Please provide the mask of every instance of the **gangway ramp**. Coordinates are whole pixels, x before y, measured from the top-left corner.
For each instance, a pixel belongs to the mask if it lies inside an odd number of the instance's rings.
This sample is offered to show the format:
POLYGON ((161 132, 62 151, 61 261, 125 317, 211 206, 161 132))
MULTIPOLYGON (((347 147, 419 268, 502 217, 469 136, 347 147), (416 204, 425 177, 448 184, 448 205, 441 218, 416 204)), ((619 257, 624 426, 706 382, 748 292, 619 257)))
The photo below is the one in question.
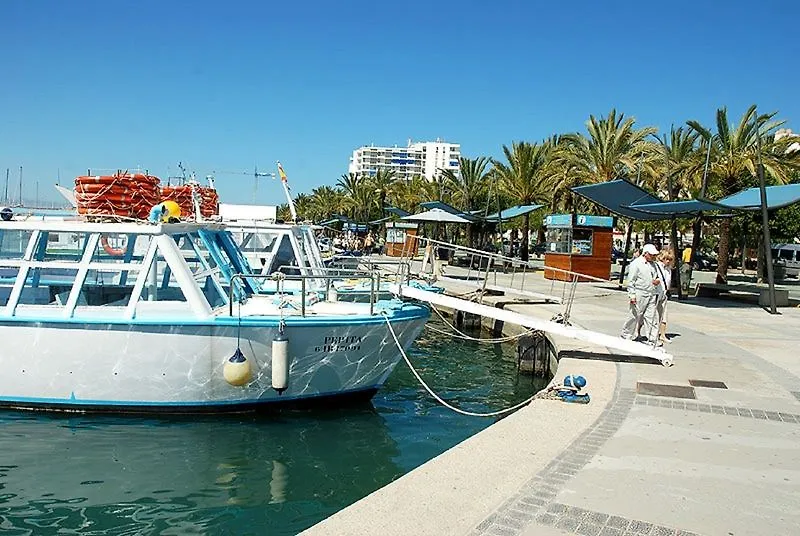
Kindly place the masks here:
POLYGON ((654 359, 665 366, 671 366, 673 362, 673 356, 660 349, 644 344, 589 330, 565 325, 555 322, 542 320, 516 312, 489 306, 458 298, 424 290, 410 286, 400 285, 393 283, 389 285, 390 291, 396 295, 414 299, 449 308, 479 315, 537 330, 621 351, 630 354, 654 359))

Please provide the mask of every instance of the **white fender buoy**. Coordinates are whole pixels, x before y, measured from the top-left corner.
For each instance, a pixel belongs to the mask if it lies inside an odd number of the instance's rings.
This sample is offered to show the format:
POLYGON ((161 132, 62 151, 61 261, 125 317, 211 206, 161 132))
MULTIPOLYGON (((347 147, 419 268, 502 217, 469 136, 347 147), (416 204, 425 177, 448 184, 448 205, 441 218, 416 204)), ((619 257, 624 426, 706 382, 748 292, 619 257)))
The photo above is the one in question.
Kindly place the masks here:
POLYGON ((288 385, 289 367, 289 359, 288 352, 289 340, 281 332, 272 340, 272 356, 271 360, 272 378, 272 387, 280 394, 285 391, 288 385))
POLYGON ((327 301, 332 302, 337 302, 338 300, 338 293, 336 289, 333 285, 331 285, 328 290, 327 295, 327 301))
POLYGON ((225 363, 223 369, 223 376, 228 383, 233 386, 241 386, 247 384, 250 380, 252 375, 251 372, 250 363, 238 347, 234 354, 225 363))

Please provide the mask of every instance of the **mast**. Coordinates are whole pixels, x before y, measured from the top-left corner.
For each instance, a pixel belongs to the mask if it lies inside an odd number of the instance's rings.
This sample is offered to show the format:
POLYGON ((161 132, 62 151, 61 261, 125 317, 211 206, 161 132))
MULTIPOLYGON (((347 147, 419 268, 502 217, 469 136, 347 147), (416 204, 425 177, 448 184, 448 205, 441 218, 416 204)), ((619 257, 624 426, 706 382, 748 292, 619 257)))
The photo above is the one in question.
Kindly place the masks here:
POLYGON ((6 171, 5 187, 4 191, 3 202, 4 204, 8 204, 9 200, 8 196, 9 180, 9 173, 10 171, 8 167, 6 171))
POLYGON ((291 196, 289 190, 287 177, 280 162, 278 160, 277 165, 279 174, 285 195, 286 196, 293 222, 297 223, 297 215, 295 207, 291 196))
POLYGON ((19 207, 23 206, 23 189, 22 172, 23 168, 24 167, 20 166, 19 171, 19 207))

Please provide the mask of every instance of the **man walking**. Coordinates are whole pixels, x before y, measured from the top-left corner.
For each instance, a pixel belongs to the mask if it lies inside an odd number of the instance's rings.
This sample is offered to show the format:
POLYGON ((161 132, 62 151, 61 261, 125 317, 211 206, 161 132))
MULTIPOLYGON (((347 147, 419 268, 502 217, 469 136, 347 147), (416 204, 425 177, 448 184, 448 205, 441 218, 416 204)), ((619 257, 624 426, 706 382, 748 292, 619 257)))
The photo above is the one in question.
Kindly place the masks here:
POLYGON ((628 274, 627 284, 630 312, 630 316, 623 326, 621 337, 627 339, 632 339, 637 332, 637 328, 641 325, 643 335, 647 341, 655 341, 658 333, 658 321, 655 317, 657 303, 662 293, 663 285, 655 261, 658 250, 654 245, 647 243, 642 249, 642 254, 631 263, 628 274))

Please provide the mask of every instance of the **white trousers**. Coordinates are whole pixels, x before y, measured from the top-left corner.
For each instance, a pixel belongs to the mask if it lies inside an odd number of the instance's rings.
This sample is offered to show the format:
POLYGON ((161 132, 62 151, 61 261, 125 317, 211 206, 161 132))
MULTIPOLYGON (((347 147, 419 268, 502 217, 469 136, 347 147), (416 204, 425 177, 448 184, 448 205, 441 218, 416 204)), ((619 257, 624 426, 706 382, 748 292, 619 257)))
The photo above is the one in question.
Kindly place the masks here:
POLYGON ((657 317, 657 308, 658 296, 655 295, 636 292, 636 303, 630 303, 630 315, 623 326, 621 336, 627 339, 635 339, 639 324, 642 326, 641 335, 646 337, 650 341, 654 341, 657 337, 659 321, 657 317))

